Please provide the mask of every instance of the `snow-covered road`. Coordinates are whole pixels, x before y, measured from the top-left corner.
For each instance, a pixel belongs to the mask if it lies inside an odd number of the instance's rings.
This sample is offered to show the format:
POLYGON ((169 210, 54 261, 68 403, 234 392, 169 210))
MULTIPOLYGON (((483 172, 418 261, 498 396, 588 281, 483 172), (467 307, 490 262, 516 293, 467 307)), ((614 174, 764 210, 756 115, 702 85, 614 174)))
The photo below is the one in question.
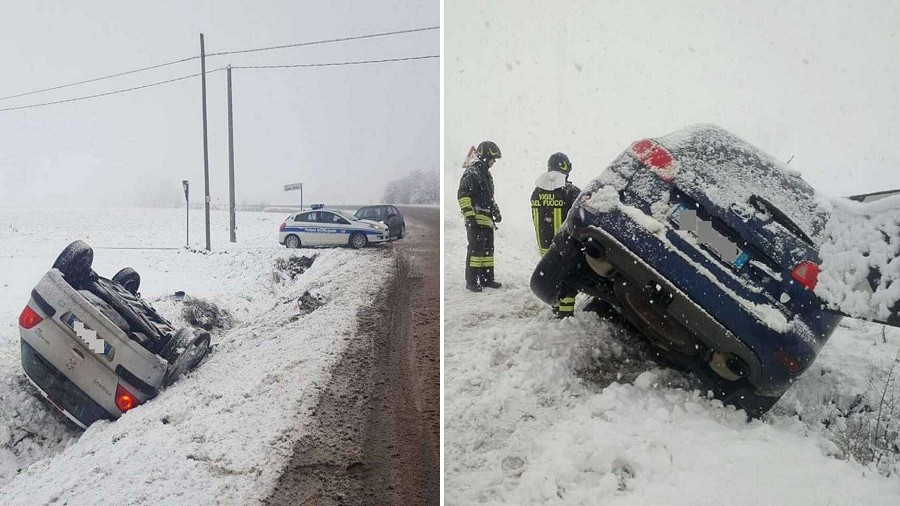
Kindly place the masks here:
MULTIPOLYGON (((278 214, 244 213, 238 214, 238 244, 227 244, 227 214, 213 213, 213 253, 184 250, 184 213, 178 210, 72 210, 0 209, 0 286, 0 385, 0 504, 95 503, 126 504, 243 504, 267 497, 295 442, 312 420, 311 412, 334 367, 354 334, 357 310, 368 303, 392 271, 389 257, 374 247, 361 251, 338 249, 288 251, 276 243, 277 226, 284 217, 278 214), (158 398, 127 413, 118 422, 97 422, 81 435, 32 395, 19 363, 17 317, 33 285, 64 246, 74 239, 83 239, 95 248, 94 270, 108 277, 127 264, 142 273, 142 294, 165 316, 181 324, 181 303, 168 297, 179 289, 229 310, 237 322, 232 329, 213 334, 215 349, 200 368, 160 394, 158 398), (318 255, 312 267, 293 281, 275 271, 275 259, 292 255, 318 255), (311 313, 299 316, 297 300, 306 290, 321 297, 326 303, 311 313), (174 249, 110 249, 106 248, 170 247, 174 249)), ((192 246, 199 248, 202 234, 202 213, 192 212, 192 246)))

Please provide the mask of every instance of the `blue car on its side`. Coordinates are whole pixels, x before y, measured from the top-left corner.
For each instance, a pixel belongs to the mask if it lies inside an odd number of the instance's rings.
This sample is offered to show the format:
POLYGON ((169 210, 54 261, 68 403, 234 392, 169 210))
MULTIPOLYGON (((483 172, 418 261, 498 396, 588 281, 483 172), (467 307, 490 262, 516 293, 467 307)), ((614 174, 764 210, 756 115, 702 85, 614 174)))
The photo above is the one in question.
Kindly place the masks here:
POLYGON ((546 303, 555 303, 559 287, 565 284, 606 302, 653 344, 658 352, 695 372, 723 402, 745 409, 750 416, 758 416, 770 409, 796 378, 810 366, 842 317, 826 310, 814 291, 821 262, 818 252, 828 214, 814 188, 775 159, 713 124, 689 127, 661 138, 636 141, 581 193, 553 245, 536 268, 531 281, 532 290, 546 303))

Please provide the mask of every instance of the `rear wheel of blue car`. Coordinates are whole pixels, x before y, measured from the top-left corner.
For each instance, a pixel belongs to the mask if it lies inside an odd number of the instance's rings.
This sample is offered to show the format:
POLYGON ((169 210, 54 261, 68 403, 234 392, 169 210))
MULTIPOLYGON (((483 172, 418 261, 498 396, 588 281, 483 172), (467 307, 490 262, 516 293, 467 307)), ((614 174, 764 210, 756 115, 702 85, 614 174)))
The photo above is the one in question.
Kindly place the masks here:
POLYGON ((354 232, 349 239, 349 243, 353 248, 358 249, 365 247, 367 243, 367 239, 364 233, 358 232, 354 232))
POLYGON ((288 235, 285 239, 285 244, 286 248, 292 249, 296 249, 300 247, 301 243, 300 238, 295 235, 288 235))

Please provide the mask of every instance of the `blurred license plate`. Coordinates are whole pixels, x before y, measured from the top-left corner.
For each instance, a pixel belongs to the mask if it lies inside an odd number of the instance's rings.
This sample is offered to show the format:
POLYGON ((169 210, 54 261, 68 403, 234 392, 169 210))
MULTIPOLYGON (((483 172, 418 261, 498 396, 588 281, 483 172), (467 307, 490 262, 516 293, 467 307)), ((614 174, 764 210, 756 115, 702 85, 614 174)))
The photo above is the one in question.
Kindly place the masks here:
POLYGON ((735 268, 740 268, 750 260, 749 254, 742 250, 730 239, 713 228, 711 221, 704 220, 698 217, 696 210, 681 205, 672 213, 672 221, 677 225, 679 230, 686 230, 697 238, 697 242, 705 246, 721 259, 735 268))
MULTIPOLYGON (((66 320, 67 324, 72 330, 78 332, 75 328, 75 322, 80 322, 85 328, 89 328, 82 322, 73 314, 66 320)), ((112 348, 109 343, 103 340, 104 345, 104 349, 102 354, 108 358, 112 357, 111 356, 112 348)))

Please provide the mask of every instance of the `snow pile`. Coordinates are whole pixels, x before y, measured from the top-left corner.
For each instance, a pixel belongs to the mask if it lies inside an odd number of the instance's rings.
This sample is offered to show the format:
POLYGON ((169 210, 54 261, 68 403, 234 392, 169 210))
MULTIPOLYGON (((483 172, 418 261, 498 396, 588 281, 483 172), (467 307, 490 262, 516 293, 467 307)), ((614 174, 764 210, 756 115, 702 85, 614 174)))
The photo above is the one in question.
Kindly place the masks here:
POLYGON ((842 199, 835 199, 832 214, 825 231, 827 239, 820 251, 822 262, 816 294, 844 313, 870 319, 885 321, 892 316, 896 319, 900 314, 900 223, 900 197, 892 197, 868 203, 859 203, 842 199))
MULTIPOLYGON (((178 214, 163 210, 127 211, 66 211, 67 220, 54 219, 54 212, 1 210, 10 223, 25 223, 13 237, 3 237, 0 255, 24 267, 14 270, 3 264, 3 282, 15 296, 2 299, 0 338, 0 441, 0 469, 7 484, 0 490, 2 504, 68 503, 75 504, 96 503, 100 497, 111 504, 246 504, 266 496, 290 455, 295 439, 302 436, 331 372, 355 332, 356 310, 369 302, 384 280, 371 272, 390 272, 389 259, 374 248, 361 251, 335 249, 318 251, 316 262, 294 280, 276 281, 275 262, 294 253, 277 245, 276 232, 282 215, 239 214, 239 244, 215 244, 211 255, 178 250, 106 250, 101 247, 133 243, 177 246, 183 238, 177 224, 178 214), (94 423, 80 438, 28 390, 19 363, 16 317, 33 285, 72 232, 64 228, 73 222, 91 225, 80 232, 95 249, 95 269, 102 274, 116 271, 121 264, 131 265, 143 275, 142 293, 162 314, 183 325, 179 313, 183 303, 171 295, 176 289, 212 302, 235 317, 234 329, 213 332, 214 349, 201 366, 151 401, 125 414, 119 421, 94 423), (309 292, 325 303, 315 311, 302 315, 296 302, 309 292), (32 450, 19 441, 23 428, 37 434, 30 440, 47 442, 32 450), (139 215, 144 226, 140 231, 131 226, 139 215)), ((228 215, 216 212, 213 230, 222 231, 228 215)))
POLYGON ((869 379, 874 371, 886 371, 900 352, 900 330, 852 321, 837 330, 815 364, 765 419, 747 422, 744 413, 708 397, 698 380, 650 362, 642 350, 643 340, 582 310, 586 300, 579 295, 575 318, 559 321, 528 289, 530 274, 538 259, 530 236, 497 231, 497 277, 504 289, 473 294, 464 289, 465 232, 450 202, 445 209, 445 495, 447 504, 805 504, 892 504, 900 492, 900 462, 879 469, 860 464, 842 442, 840 426, 853 422, 854 399, 865 398, 868 405, 867 421, 874 424, 881 392, 869 379))

